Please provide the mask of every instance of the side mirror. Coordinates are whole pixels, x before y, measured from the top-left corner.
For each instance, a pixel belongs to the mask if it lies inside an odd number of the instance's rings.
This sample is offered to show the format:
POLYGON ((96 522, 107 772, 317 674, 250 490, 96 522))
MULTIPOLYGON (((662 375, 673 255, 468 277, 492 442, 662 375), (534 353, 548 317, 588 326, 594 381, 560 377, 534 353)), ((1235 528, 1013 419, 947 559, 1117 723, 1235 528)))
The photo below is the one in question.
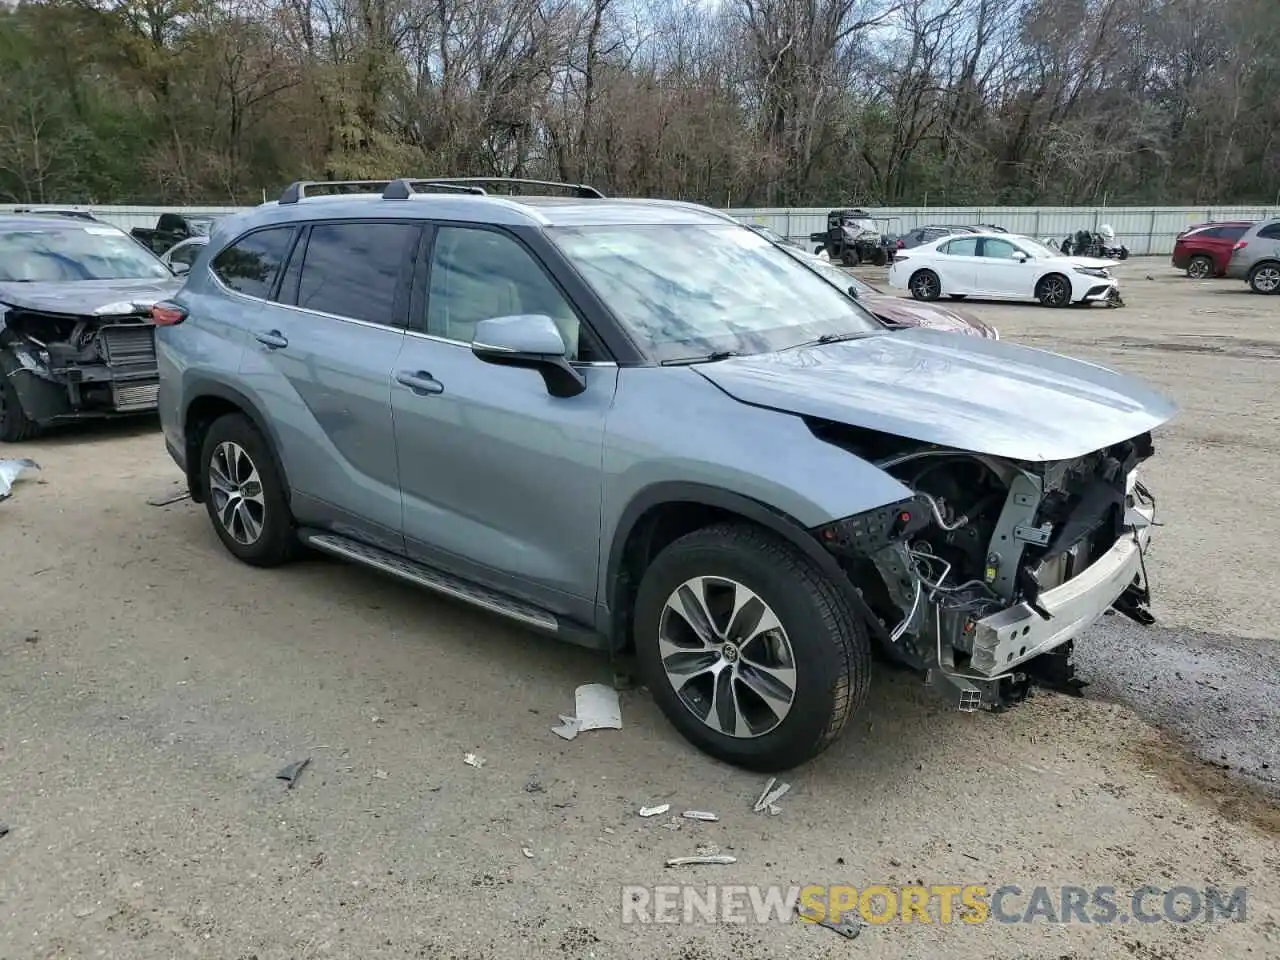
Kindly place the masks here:
POLYGON ((1012 258, 1021 263, 1025 263, 1030 259, 1028 254, 1020 250, 1013 253, 1012 258))
POLYGON ((568 361, 564 339, 555 323, 549 316, 532 314, 491 318, 480 321, 476 326, 471 346, 473 354, 480 360, 497 365, 536 369, 541 373, 548 392, 557 397, 573 397, 586 390, 586 380, 568 361))
POLYGON ((169 265, 172 273, 176 276, 181 276, 189 273, 191 266, 189 263, 177 262, 173 262, 169 265))

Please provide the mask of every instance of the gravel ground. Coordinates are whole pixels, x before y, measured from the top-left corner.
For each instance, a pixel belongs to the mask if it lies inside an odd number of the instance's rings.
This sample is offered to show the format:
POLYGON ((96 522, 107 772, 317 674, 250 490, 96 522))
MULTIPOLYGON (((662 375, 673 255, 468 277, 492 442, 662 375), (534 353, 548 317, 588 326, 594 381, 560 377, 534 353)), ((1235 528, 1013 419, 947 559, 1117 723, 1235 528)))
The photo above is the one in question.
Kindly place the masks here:
POLYGON ((181 488, 152 424, 87 429, 22 448, 45 467, 0 508, 9 575, 0 586, 0 823, 0 958, 355 958, 656 957, 1077 958, 1277 957, 1280 953, 1280 813, 1276 805, 1278 568, 1270 559, 1272 480, 1280 469, 1280 301, 1248 295, 1242 283, 1177 280, 1163 261, 1124 266, 1126 308, 1063 311, 974 303, 1009 338, 1098 360, 1150 379, 1178 399, 1181 416, 1161 432, 1148 475, 1164 519, 1149 560, 1160 626, 1146 631, 1109 617, 1083 645, 1081 670, 1093 683, 1083 700, 1045 694, 1002 716, 953 714, 911 677, 885 671, 845 737, 819 760, 795 772, 777 818, 750 812, 764 780, 698 755, 671 730, 644 692, 623 693, 624 730, 591 732, 567 743, 548 732, 580 683, 609 678, 603 661, 364 571, 318 558, 269 572, 238 565, 218 544, 199 506, 147 504, 181 488), (1122 924, 893 924, 869 928, 853 943, 807 923, 622 925, 621 886, 669 884, 956 884, 1143 887, 1249 887, 1246 922, 1122 924), (719 812, 720 823, 642 821, 633 811, 654 802, 719 812), (736 865, 669 870, 661 864, 707 843, 738 857, 736 865), (287 762, 312 759, 292 791, 274 776, 287 762), (485 758, 478 770, 461 762, 468 751, 485 758))

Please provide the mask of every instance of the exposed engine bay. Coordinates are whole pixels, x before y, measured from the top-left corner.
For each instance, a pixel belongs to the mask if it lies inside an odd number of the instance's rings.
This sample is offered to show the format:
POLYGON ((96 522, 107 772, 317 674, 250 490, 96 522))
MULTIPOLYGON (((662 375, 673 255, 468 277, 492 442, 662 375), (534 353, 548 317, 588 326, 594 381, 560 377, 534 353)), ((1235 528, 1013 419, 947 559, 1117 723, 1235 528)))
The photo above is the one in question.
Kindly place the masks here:
POLYGON ((963 710, 1000 709, 1024 699, 1032 684, 1077 693, 1082 685, 1073 676, 1071 654, 1074 637, 1112 609, 1146 625, 1152 622, 1143 556, 1154 517, 1154 499, 1137 478, 1137 466, 1154 452, 1148 433, 1072 460, 1030 463, 926 445, 874 455, 873 462, 911 489, 914 497, 823 528, 819 535, 837 556, 883 629, 881 644, 892 659, 923 672, 963 710))
POLYGON ((74 315, 38 310, 0 306, 0 360, 3 374, 10 378, 26 418, 40 424, 85 417, 135 413, 156 408, 158 385, 154 331, 149 309, 102 315, 74 315))

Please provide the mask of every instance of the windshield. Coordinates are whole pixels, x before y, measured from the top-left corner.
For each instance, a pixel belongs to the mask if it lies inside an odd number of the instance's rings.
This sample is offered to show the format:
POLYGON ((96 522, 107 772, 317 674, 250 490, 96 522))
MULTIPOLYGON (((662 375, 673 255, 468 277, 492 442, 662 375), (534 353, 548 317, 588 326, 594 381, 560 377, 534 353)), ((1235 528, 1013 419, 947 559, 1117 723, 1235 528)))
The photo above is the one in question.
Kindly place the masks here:
POLYGON ((551 227, 546 231, 651 358, 661 362, 704 357, 720 353, 764 353, 783 349, 823 337, 884 330, 847 296, 754 231, 734 224, 551 227))
POLYGON ((190 232, 194 236, 199 236, 206 237, 210 235, 215 219, 212 217, 188 217, 187 222, 190 232))
POLYGON ((142 279, 172 278, 172 273, 158 259, 127 235, 112 227, 101 225, 70 225, 46 228, 8 230, 0 234, 0 281, 37 282, 66 282, 90 280, 142 279))
POLYGON ((1061 256, 1060 251, 1051 249, 1038 241, 1028 237, 1019 235, 1010 238, 1025 250, 1029 254, 1037 258, 1053 257, 1057 257, 1061 256))

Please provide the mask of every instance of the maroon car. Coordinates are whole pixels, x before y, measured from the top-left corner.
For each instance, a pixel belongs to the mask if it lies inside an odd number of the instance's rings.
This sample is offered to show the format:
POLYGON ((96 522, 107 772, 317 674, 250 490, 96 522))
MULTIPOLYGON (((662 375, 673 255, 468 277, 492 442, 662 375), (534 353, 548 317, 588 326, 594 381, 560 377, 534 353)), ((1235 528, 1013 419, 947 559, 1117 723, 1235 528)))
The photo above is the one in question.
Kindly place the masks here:
POLYGON ((857 278, 829 261, 802 251, 798 251, 782 248, 848 294, 884 324, 892 328, 924 327, 999 340, 998 329, 983 322, 967 311, 938 303, 909 300, 885 293, 857 278))
POLYGON ((1191 226, 1177 236, 1172 256, 1172 263, 1175 268, 1185 270, 1189 277, 1196 279, 1224 276, 1232 255, 1233 246, 1256 221, 1245 221, 1241 220, 1205 223, 1191 226))

